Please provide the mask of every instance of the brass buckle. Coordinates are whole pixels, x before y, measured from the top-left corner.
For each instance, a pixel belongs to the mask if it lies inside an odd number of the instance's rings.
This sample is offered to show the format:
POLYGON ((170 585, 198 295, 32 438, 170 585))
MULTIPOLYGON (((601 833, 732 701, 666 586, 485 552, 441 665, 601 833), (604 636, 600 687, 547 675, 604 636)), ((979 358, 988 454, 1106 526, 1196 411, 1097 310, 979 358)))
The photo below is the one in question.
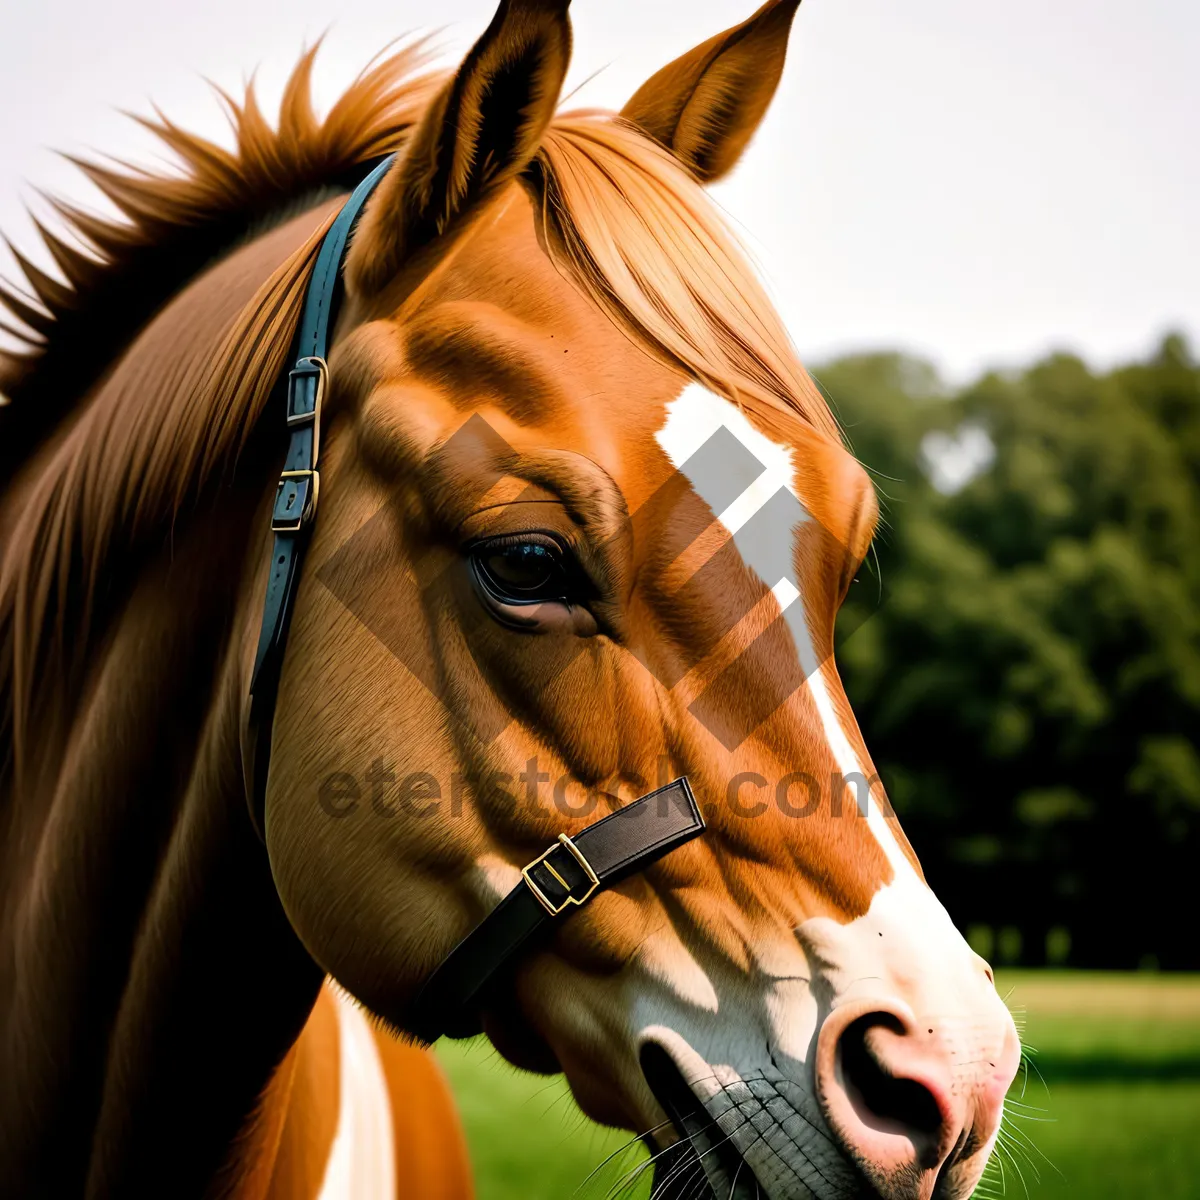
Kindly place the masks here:
POLYGON ((286 423, 289 428, 310 423, 319 428, 322 404, 328 386, 329 372, 327 362, 319 356, 308 356, 298 360, 297 365, 289 374, 289 383, 299 377, 315 375, 317 380, 313 410, 294 414, 291 410, 291 389, 289 386, 288 405, 286 423))
POLYGON ((570 886, 547 860, 558 847, 553 846, 523 868, 521 874, 536 898, 551 916, 559 916, 569 904, 582 905, 593 895, 600 885, 599 878, 585 857, 566 833, 558 835, 558 841, 580 865, 591 885, 583 895, 577 896, 571 892, 570 886), (532 869, 545 861, 546 868, 568 893, 566 899, 558 906, 546 895, 531 876, 532 869))
POLYGON ((301 426, 312 425, 310 459, 315 469, 319 456, 322 408, 328 385, 329 373, 327 364, 324 359, 317 356, 310 356, 297 360, 297 366, 289 373, 286 423, 289 431, 301 426), (316 379, 313 410, 296 413, 291 412, 295 381, 302 377, 310 377, 315 375, 316 379))
POLYGON ((281 473, 279 486, 283 485, 284 481, 290 478, 308 477, 311 481, 310 493, 303 509, 295 518, 286 520, 273 519, 271 523, 271 532, 298 532, 315 515, 319 492, 319 472, 314 468, 286 470, 281 473))
POLYGON ((283 486, 287 479, 306 478, 310 481, 305 507, 294 517, 272 519, 271 530, 275 533, 297 533, 315 516, 319 493, 319 474, 316 468, 318 459, 322 407, 327 388, 329 375, 327 363, 320 356, 307 356, 299 359, 290 373, 286 400, 287 404, 286 423, 289 430, 308 425, 312 427, 308 459, 313 465, 309 468, 285 470, 281 473, 279 487, 283 486), (296 413, 292 409, 297 379, 314 376, 316 380, 312 409, 296 413))

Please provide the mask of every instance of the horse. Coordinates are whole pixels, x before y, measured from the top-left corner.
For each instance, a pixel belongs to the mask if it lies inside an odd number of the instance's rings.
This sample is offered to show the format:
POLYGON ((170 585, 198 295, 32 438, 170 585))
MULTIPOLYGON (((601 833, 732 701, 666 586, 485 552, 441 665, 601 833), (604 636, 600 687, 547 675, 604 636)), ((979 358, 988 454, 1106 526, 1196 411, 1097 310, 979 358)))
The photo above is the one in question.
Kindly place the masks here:
POLYGON ((798 0, 774 0, 654 74, 619 111, 558 111, 572 43, 566 0, 506 0, 456 70, 437 70, 419 41, 374 62, 320 120, 310 104, 311 50, 292 74, 273 128, 250 89, 230 106, 234 149, 147 118, 180 165, 160 172, 82 161, 118 217, 55 202, 71 233, 42 232, 59 277, 19 257, 27 285, 0 295, 22 343, 0 367, 3 678, 0 1191, 9 1196, 467 1197, 472 1185, 452 1102, 413 1017, 420 989, 461 940, 526 880, 522 864, 676 775, 688 777, 707 831, 573 910, 488 985, 459 1034, 482 1033, 516 1067, 564 1076, 586 1115, 645 1139, 659 1195, 961 1199, 972 1193, 995 1144, 1020 1045, 991 974, 934 897, 873 769, 832 660, 835 616, 868 551, 878 515, 873 488, 706 188, 738 164, 775 93, 798 0), (279 676, 260 829, 255 820, 251 685, 284 434, 280 387, 320 246, 351 189, 393 154, 353 233, 344 263, 321 435, 320 497, 279 676))

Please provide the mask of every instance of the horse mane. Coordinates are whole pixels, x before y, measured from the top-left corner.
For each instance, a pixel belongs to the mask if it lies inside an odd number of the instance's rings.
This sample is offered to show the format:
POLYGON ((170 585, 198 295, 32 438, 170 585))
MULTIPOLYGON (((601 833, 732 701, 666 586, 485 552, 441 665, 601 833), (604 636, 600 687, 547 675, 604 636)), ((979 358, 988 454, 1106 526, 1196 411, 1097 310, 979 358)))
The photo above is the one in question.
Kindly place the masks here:
POLYGON ((181 128, 158 112, 155 119, 136 118, 174 153, 181 167, 155 172, 121 164, 77 163, 122 215, 112 220, 51 198, 76 245, 38 225, 65 283, 46 274, 14 250, 31 294, 0 286, 0 304, 22 324, 3 328, 25 343, 25 349, 0 353, 0 721, 0 777, 21 764, 36 680, 40 679, 39 706, 51 711, 90 647, 88 633, 96 584, 114 552, 128 550, 169 529, 215 471, 237 459, 283 368, 317 250, 331 216, 270 276, 202 361, 176 365, 170 381, 142 376, 106 392, 103 405, 89 402, 89 394, 170 299, 221 256, 285 220, 355 186, 369 164, 400 147, 445 75, 427 69, 426 44, 415 41, 368 66, 320 121, 312 110, 311 73, 317 46, 302 55, 285 86, 276 128, 263 117, 251 82, 241 103, 222 93, 233 130, 232 151, 181 128), (43 446, 46 450, 14 507, 11 484, 43 446))
POLYGON ((157 110, 155 118, 134 117, 178 159, 182 170, 151 171, 124 164, 71 159, 121 214, 113 220, 51 196, 47 199, 67 225, 66 238, 34 222, 63 279, 53 278, 9 244, 24 277, 24 288, 0 282, 0 304, 19 324, 0 324, 23 348, 0 352, 0 394, 9 402, 0 412, 0 480, 18 464, 109 366, 159 307, 221 254, 328 195, 351 188, 362 175, 362 166, 398 148, 444 73, 421 71, 429 59, 425 42, 414 42, 368 66, 320 121, 314 113, 311 96, 311 70, 320 43, 302 55, 285 85, 276 129, 264 118, 251 81, 241 103, 218 89, 235 136, 232 150, 181 128, 157 110))
MULTIPOLYGON (((419 41, 375 63, 360 75, 320 122, 313 113, 310 84, 315 47, 301 57, 286 86, 276 129, 264 120, 251 83, 241 104, 224 95, 236 141, 232 151, 183 130, 162 115, 141 121, 176 154, 184 169, 169 174, 80 162, 81 169, 119 209, 123 219, 108 220, 61 201, 51 201, 83 249, 38 226, 66 281, 55 280, 18 254, 31 296, 0 286, 0 301, 24 328, 4 327, 28 345, 0 359, 0 480, 9 485, 18 467, 46 445, 46 461, 26 486, 0 552, 0 734, 9 735, 10 767, 20 768, 36 678, 57 678, 62 689, 85 658, 95 587, 112 554, 165 536, 214 473, 237 460, 281 372, 328 216, 264 284, 225 333, 220 345, 164 388, 142 379, 107 392, 103 406, 84 400, 162 306, 213 260, 282 220, 354 186, 366 165, 401 147, 442 80, 419 41)), ((764 418, 789 410, 835 440, 840 432, 820 392, 799 363, 782 323, 732 235, 699 184, 667 151, 613 113, 591 112, 557 116, 523 179, 540 204, 546 245, 554 258, 619 326, 655 354, 764 418)))
POLYGON ((718 393, 770 421, 773 412, 790 411, 833 440, 841 441, 840 430, 821 392, 800 363, 785 328, 743 251, 703 187, 670 153, 631 124, 603 110, 561 114, 547 132, 535 163, 547 243, 599 306, 650 350, 718 393))

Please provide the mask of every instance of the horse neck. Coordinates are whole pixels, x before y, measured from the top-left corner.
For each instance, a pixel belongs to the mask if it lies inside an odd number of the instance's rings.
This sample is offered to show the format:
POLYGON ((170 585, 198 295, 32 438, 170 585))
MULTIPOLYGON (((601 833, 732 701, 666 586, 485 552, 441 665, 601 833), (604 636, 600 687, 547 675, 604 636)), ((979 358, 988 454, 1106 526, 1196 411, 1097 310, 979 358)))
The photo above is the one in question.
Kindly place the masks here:
POLYGON ((248 535, 265 506, 265 486, 223 496, 174 531, 171 541, 116 590, 126 598, 106 620, 104 635, 84 670, 68 716, 27 739, 38 749, 19 786, 0 776, 0 896, 0 1019, 6 1086, 0 1090, 0 1195, 135 1195, 162 1192, 199 1194, 233 1178, 258 1099, 303 1026, 323 977, 290 928, 273 885, 267 858, 249 823, 240 752, 247 646, 252 645, 254 562, 265 561, 266 545, 248 535))

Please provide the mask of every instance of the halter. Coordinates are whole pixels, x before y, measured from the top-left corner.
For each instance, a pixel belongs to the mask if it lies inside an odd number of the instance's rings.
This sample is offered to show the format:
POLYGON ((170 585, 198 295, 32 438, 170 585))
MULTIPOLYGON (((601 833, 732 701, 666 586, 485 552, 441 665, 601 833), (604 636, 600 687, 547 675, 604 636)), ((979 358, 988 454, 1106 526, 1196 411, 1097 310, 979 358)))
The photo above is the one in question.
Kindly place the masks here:
MULTIPOLYGON (((644 868, 705 830, 705 823, 686 779, 681 777, 603 818, 572 837, 565 834, 522 870, 520 882, 455 948, 423 985, 405 1022, 411 1032, 431 1043, 444 1033, 462 1037, 475 1030, 474 1009, 485 988, 520 951, 597 892, 644 868)), ((265 798, 275 709, 286 640, 303 558, 319 499, 318 461, 322 403, 328 387, 327 349, 332 323, 341 295, 341 268, 348 240, 364 205, 394 160, 394 154, 376 166, 356 188, 324 236, 308 288, 295 345, 296 363, 286 378, 286 423, 288 446, 272 512, 272 553, 251 688, 250 718, 253 753, 250 811, 255 830, 265 842, 265 798)))

